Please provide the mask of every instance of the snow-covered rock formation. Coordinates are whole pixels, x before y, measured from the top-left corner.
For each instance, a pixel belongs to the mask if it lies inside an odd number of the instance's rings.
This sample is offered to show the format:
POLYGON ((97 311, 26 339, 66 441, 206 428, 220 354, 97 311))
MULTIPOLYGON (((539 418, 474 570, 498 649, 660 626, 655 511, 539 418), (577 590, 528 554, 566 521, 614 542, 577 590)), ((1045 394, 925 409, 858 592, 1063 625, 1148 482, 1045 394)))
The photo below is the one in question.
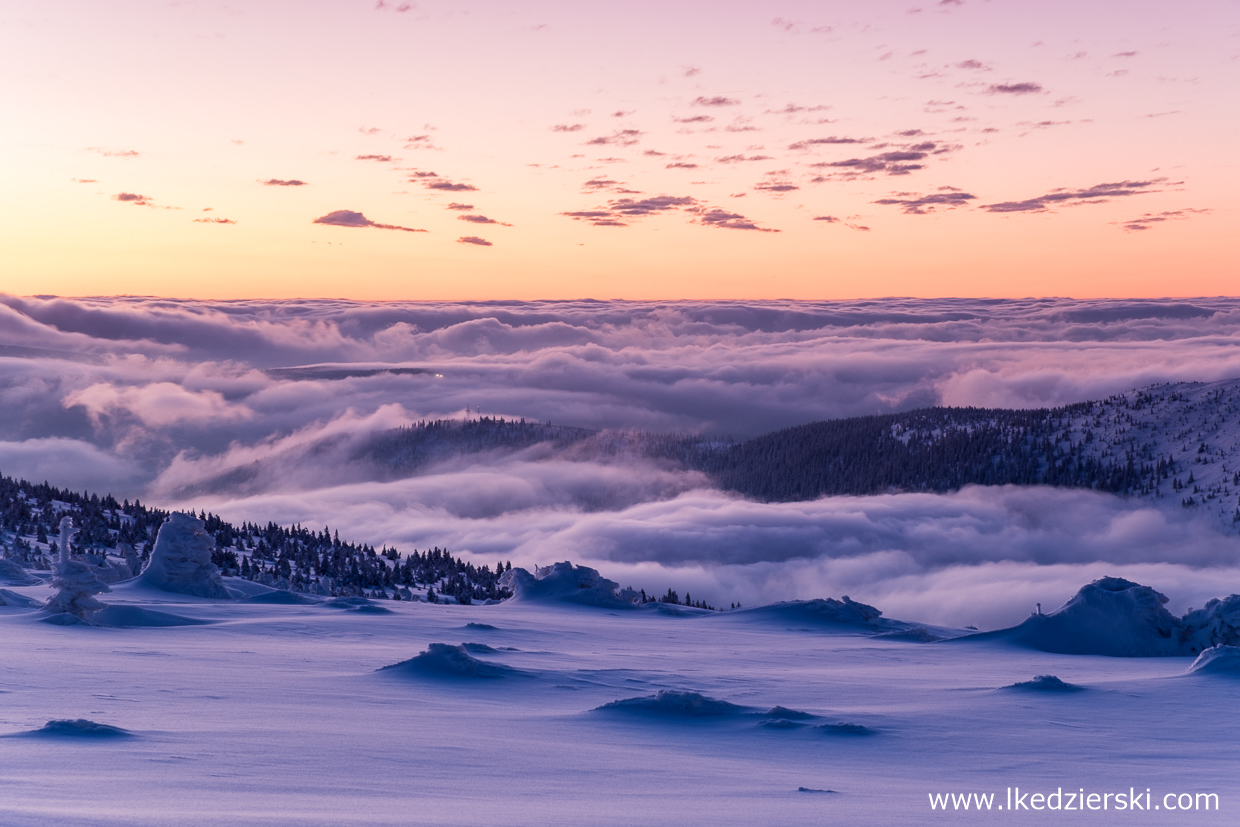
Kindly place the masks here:
POLYGON ((211 553, 215 544, 214 538, 206 531, 203 521, 184 513, 172 513, 159 529, 149 563, 139 578, 142 583, 167 591, 208 598, 227 599, 231 597, 224 584, 217 566, 212 562, 211 553))
POLYGON ((1163 656, 1191 656, 1218 644, 1240 645, 1240 594, 1210 601, 1205 607, 1177 618, 1164 608, 1169 599, 1150 587, 1120 578, 1104 577, 1081 588, 1064 606, 1049 614, 1035 614, 1015 627, 972 637, 976 639, 1001 639, 1042 651, 1055 653, 1136 657, 1163 656))
POLYGON ((565 561, 545 567, 537 567, 533 574, 522 568, 509 569, 500 579, 500 586, 513 591, 513 600, 568 602, 604 608, 627 609, 635 608, 641 598, 630 590, 620 591, 619 584, 601 576, 597 570, 565 561))

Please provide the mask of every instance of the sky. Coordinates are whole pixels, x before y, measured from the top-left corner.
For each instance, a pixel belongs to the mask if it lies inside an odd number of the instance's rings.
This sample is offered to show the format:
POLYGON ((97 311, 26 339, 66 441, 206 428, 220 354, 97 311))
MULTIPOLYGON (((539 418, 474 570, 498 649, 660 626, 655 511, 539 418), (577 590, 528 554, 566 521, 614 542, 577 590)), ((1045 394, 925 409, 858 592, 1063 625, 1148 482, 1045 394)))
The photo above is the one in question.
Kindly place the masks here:
POLYGON ((220 299, 331 297, 371 300, 607 299, 845 299, 878 296, 1199 296, 1235 293, 1238 117, 1234 103, 1240 65, 1240 5, 1236 1, 1071 3, 963 0, 599 3, 306 0, 299 2, 7 2, 0 7, 0 206, 1 290, 14 295, 148 295, 220 299))

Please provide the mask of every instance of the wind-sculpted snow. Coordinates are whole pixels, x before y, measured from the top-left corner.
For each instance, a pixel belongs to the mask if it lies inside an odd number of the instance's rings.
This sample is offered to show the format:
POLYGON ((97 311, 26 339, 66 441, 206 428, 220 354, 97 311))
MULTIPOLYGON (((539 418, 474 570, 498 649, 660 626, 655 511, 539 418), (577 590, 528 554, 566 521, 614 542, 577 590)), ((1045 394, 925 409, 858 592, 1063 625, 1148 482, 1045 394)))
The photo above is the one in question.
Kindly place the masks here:
POLYGON ((515 568, 505 573, 500 580, 500 585, 513 591, 512 601, 563 602, 608 609, 634 609, 640 599, 639 595, 630 591, 621 591, 618 583, 601 576, 597 570, 566 561, 545 567, 536 568, 533 574, 522 568, 515 568))
POLYGON ((1115 577, 1104 577, 1083 587, 1064 606, 1048 614, 1035 614, 1014 628, 979 635, 976 639, 1000 639, 1031 648, 1052 653, 1126 657, 1187 656, 1219 644, 1240 645, 1240 632, 1235 624, 1240 618, 1240 596, 1211 600, 1204 609, 1178 617, 1166 610, 1167 597, 1150 587, 1115 577))
POLYGON ((495 679, 508 678, 524 675, 521 671, 502 664, 492 663, 473 657, 464 645, 455 645, 440 643, 430 643, 426 650, 411 659, 380 668, 381 672, 425 678, 455 680, 495 679))
POLYGON ((1006 687, 1004 689, 1041 693, 1069 693, 1083 691, 1085 687, 1066 682, 1054 675, 1039 675, 1029 680, 1017 682, 1006 687))
POLYGON ((230 599, 229 594, 211 557, 211 552, 215 544, 214 538, 206 531, 203 521, 183 513, 173 513, 159 529, 149 563, 140 578, 142 583, 165 591, 176 592, 205 598, 230 599))
POLYGON ((125 628, 154 628, 203 625, 210 622, 166 612, 130 605, 111 605, 92 614, 90 620, 92 625, 125 628))
POLYGON ((22 567, 13 561, 6 559, 0 559, 0 581, 8 585, 19 586, 32 585, 41 582, 40 578, 33 576, 22 567))
POLYGON ((86 719, 59 719, 49 721, 38 729, 23 734, 33 737, 56 739, 112 739, 133 737, 133 733, 123 728, 86 719))
POLYGON ((1192 674, 1198 674, 1219 675, 1232 678, 1240 679, 1240 646, 1234 645, 1219 644, 1202 651, 1187 671, 1192 674))
POLYGON ((846 595, 840 600, 832 598, 782 602, 731 612, 726 616, 733 618, 754 619, 794 625, 830 628, 834 627, 872 634, 895 631, 905 631, 913 627, 909 624, 882 618, 882 611, 872 606, 854 601, 846 595))
POLYGON ((8 589, 0 588, 0 607, 12 607, 26 609, 40 608, 44 605, 42 602, 30 597, 8 589))
POLYGON ((759 709, 713 698, 697 692, 678 690, 660 690, 656 694, 613 701, 598 707, 595 712, 629 713, 641 716, 653 716, 677 718, 733 717, 759 714, 759 709))

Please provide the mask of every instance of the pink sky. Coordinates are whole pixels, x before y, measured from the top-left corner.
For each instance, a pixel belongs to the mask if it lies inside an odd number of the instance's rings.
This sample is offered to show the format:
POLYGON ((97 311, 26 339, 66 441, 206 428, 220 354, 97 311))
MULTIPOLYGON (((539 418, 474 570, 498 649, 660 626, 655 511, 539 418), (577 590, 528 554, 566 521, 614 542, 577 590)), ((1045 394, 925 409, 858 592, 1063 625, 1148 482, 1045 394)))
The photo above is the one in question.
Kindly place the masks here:
POLYGON ((43 3, 14 0, 0 8, 1 119, 0 240, 4 250, 2 291, 21 294, 157 294, 207 298, 333 296, 367 299, 604 298, 825 298, 969 295, 1163 296, 1235 293, 1240 11, 1235 3, 897 2, 460 3, 420 2, 43 3))

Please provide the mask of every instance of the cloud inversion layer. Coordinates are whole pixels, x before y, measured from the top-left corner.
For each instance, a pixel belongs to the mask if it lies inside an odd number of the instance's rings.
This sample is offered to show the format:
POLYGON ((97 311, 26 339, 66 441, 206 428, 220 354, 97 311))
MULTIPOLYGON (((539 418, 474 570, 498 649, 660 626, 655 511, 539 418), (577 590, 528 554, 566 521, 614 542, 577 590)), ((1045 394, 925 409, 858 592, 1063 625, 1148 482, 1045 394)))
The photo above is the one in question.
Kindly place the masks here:
MULTIPOLYGON (((234 519, 329 522, 343 534, 374 544, 435 545, 528 565, 568 556, 648 588, 685 588, 714 602, 848 594, 916 619, 982 623, 1020 618, 995 592, 1053 604, 1093 577, 1120 573, 1196 602, 1230 570, 1235 541, 1201 524, 1104 495, 1046 490, 966 491, 946 496, 912 494, 773 505, 747 502, 709 490, 701 476, 619 456, 576 456, 538 448, 514 455, 471 455, 410 479, 393 481, 358 453, 370 435, 416 420, 482 413, 605 428, 749 435, 824 418, 902 410, 937 404, 1035 408, 1097 398, 1156 382, 1240 377, 1240 301, 894 300, 846 302, 444 302, 242 301, 219 303, 142 298, 80 299, 0 297, 0 406, 0 468, 78 489, 89 486, 161 504, 215 509, 234 519)), ((704 209, 694 219, 743 220, 704 209)), ((655 202, 637 212, 692 207, 655 202)))

